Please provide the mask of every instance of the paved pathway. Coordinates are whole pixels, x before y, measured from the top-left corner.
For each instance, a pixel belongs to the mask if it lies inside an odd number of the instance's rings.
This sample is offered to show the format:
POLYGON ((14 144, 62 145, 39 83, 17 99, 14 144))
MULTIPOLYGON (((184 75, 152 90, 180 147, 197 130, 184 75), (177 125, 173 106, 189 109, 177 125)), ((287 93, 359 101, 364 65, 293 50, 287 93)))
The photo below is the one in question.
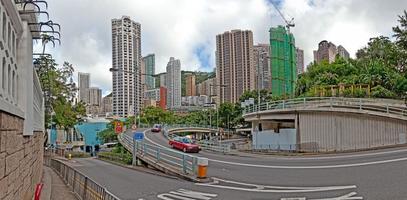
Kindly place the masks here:
POLYGON ((43 171, 43 177, 42 182, 43 180, 44 186, 41 195, 41 200, 58 200, 62 199, 65 200, 72 200, 70 199, 76 200, 77 198, 64 182, 63 182, 61 178, 55 171, 50 168, 46 166, 44 166, 43 171))

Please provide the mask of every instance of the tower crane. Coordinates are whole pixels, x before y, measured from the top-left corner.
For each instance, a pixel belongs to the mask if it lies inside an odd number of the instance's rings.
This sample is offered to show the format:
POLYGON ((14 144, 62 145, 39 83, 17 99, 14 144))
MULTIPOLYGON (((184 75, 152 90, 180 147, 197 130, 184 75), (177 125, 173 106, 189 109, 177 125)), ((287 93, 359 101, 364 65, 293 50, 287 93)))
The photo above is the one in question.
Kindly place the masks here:
POLYGON ((273 6, 278 12, 279 14, 286 24, 286 29, 287 27, 288 32, 290 32, 290 27, 295 27, 294 18, 293 18, 289 21, 285 18, 283 14, 278 8, 275 4, 274 2, 270 1, 273 6))

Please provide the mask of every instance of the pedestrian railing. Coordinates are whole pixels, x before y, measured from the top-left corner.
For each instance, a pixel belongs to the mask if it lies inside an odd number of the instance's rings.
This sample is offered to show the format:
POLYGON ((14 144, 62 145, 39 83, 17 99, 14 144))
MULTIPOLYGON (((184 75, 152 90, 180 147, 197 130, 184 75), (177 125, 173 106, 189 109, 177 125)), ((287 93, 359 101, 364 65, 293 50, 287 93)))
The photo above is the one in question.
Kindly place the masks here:
POLYGON ((300 98, 284 100, 261 103, 260 105, 251 105, 245 108, 243 112, 243 115, 264 111, 276 111, 286 109, 296 109, 319 108, 339 108, 355 110, 362 111, 369 111, 386 114, 392 114, 401 117, 407 117, 407 110, 406 106, 400 101, 380 99, 354 98, 330 97, 308 97, 306 98, 300 98))
POLYGON ((182 175, 196 175, 197 169, 197 165, 198 157, 194 156, 177 151, 171 149, 165 148, 155 145, 140 141, 135 141, 132 137, 127 134, 119 134, 119 140, 127 150, 131 152, 135 155, 137 159, 141 159, 149 164, 159 165, 164 168, 170 168, 182 175))
POLYGON ((111 193, 105 188, 100 185, 91 179, 80 172, 67 165, 60 161, 50 158, 44 163, 53 169, 63 180, 78 198, 82 200, 121 200, 111 193))
POLYGON ((198 141, 198 143, 201 149, 209 151, 224 153, 225 154, 230 153, 231 147, 231 145, 229 144, 224 144, 220 142, 216 142, 204 140, 200 140, 202 141, 198 141))

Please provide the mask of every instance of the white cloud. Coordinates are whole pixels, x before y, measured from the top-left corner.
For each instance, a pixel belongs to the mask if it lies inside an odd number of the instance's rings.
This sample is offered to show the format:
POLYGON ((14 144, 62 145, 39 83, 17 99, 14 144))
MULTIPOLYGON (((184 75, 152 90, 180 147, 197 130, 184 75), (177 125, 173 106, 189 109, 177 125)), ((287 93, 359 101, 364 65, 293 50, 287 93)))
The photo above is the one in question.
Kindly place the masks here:
MULTIPOLYGON (((163 72, 168 61, 171 56, 181 59, 182 69, 195 70, 209 70, 215 66, 215 36, 231 29, 249 29, 253 31, 254 43, 268 43, 268 30, 271 25, 275 26, 283 22, 266 0, 117 0, 113 1, 103 0, 59 0, 49 2, 49 10, 51 19, 62 24, 62 46, 54 50, 57 62, 62 64, 65 60, 72 63, 78 71, 91 73, 92 85, 103 88, 105 95, 111 88, 111 75, 108 70, 111 65, 111 19, 126 15, 130 16, 133 20, 141 23, 142 31, 142 54, 156 53, 156 72, 163 72), (196 53, 198 46, 209 58, 209 66, 202 66, 196 53)), ((342 44, 352 54, 358 49, 365 45, 369 38, 383 34, 390 35, 391 27, 396 23, 397 15, 402 13, 402 9, 407 7, 405 0, 392 0, 388 1, 376 0, 367 1, 355 0, 338 1, 334 0, 283 0, 282 9, 286 16, 294 17, 296 25, 292 30, 296 38, 297 46, 305 50, 306 64, 312 59, 312 50, 316 48, 319 41, 326 39, 338 45, 342 44)))

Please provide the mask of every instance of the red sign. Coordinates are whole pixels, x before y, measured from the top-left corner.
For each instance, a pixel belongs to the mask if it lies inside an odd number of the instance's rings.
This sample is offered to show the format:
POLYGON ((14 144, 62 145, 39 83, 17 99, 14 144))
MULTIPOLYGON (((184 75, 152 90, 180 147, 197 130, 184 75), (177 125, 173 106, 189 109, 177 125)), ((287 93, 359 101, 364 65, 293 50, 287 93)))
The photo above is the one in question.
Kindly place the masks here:
POLYGON ((115 133, 117 134, 122 133, 123 129, 123 122, 117 121, 113 124, 115 124, 115 133))

